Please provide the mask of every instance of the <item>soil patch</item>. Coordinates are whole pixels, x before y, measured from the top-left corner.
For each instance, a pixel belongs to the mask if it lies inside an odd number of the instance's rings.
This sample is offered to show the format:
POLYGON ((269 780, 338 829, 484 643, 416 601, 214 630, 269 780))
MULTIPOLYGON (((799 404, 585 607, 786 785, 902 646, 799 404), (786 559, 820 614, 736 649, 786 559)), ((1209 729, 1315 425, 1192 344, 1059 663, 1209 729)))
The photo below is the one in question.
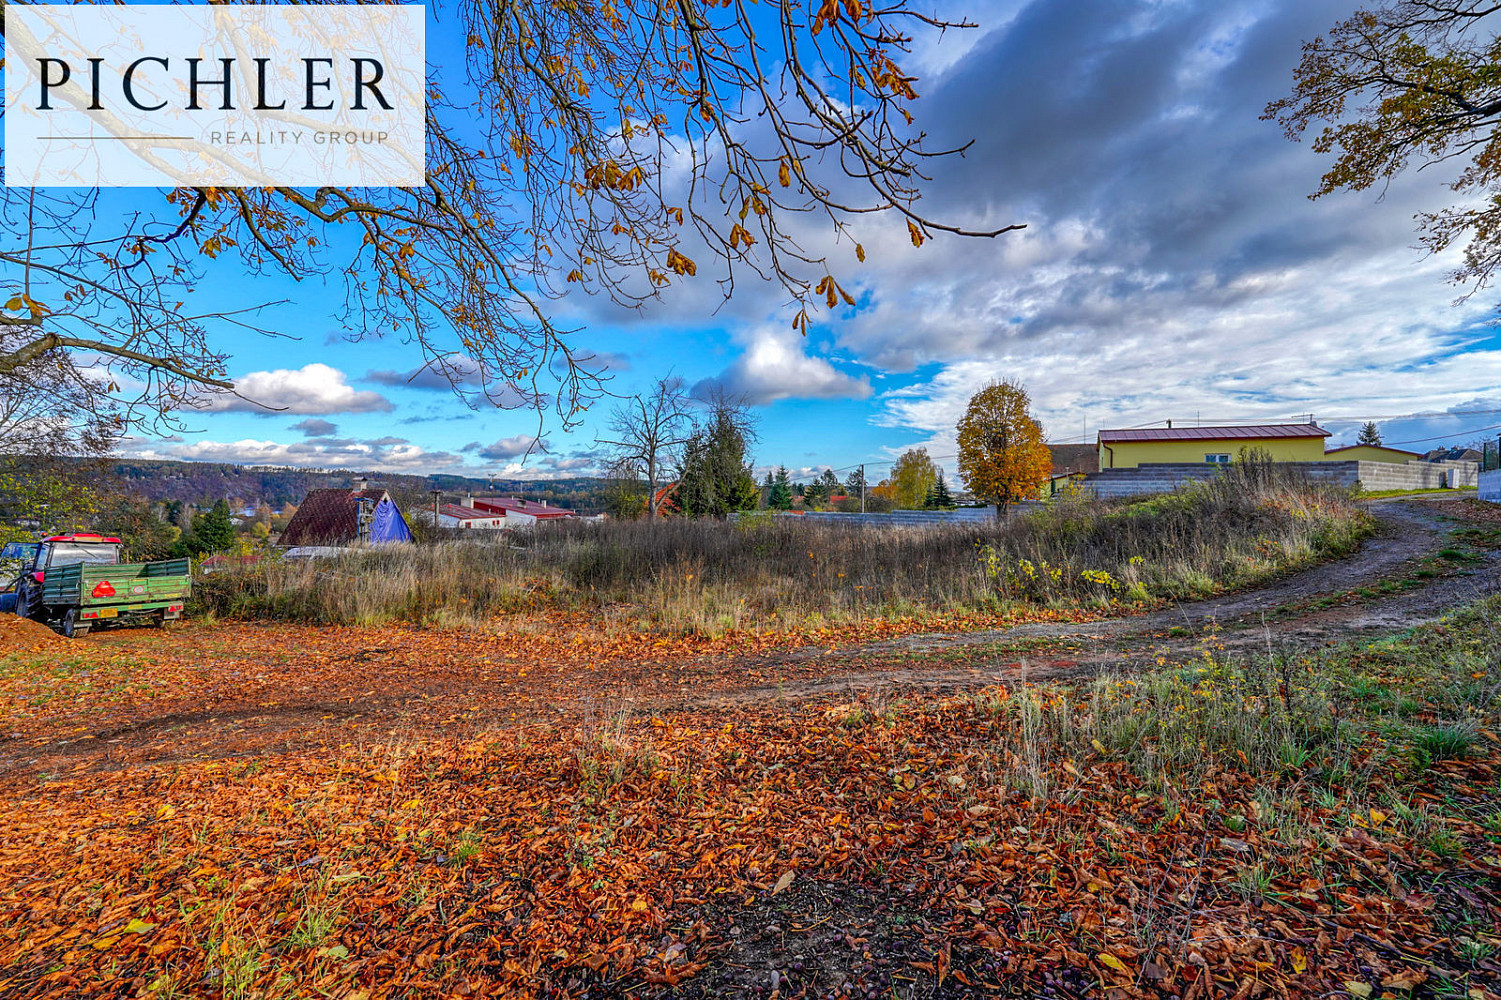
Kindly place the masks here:
POLYGON ((35 651, 39 649, 61 648, 68 644, 66 640, 44 624, 8 613, 0 613, 0 653, 16 651, 35 651))
POLYGON ((663 941, 667 969, 694 973, 684 982, 649 985, 601 981, 585 968, 568 986, 586 1000, 613 1000, 627 996, 682 1000, 729 998, 736 1000, 886 1000, 966 1000, 973 997, 1090 997, 1095 984, 1078 971, 1061 966, 1047 969, 993 941, 994 947, 954 936, 931 922, 937 911, 895 886, 880 887, 796 878, 779 892, 774 887, 733 903, 706 904, 690 910, 663 941))

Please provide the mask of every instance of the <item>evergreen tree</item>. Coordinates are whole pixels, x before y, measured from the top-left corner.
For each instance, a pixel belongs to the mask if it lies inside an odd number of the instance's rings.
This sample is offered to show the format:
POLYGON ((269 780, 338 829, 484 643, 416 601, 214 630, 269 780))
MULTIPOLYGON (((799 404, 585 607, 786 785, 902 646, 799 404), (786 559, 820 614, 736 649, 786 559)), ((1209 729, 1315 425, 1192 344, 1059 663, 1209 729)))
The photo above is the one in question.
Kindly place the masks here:
POLYGON ((760 492, 746 459, 747 442, 750 432, 742 409, 724 401, 718 401, 707 425, 696 430, 684 444, 677 497, 678 504, 686 515, 724 517, 730 512, 755 509, 760 501, 760 492))
POLYGON ((829 494, 822 478, 817 478, 803 488, 803 496, 806 507, 817 508, 827 500, 829 494))
POLYGON ((1357 440, 1357 445, 1372 446, 1382 446, 1382 440, 1381 435, 1375 422, 1367 422, 1362 427, 1357 440))
POLYGON ((950 510, 955 506, 952 496, 948 488, 941 469, 933 486, 929 491, 924 507, 930 510, 950 510))
POLYGON ((848 495, 856 499, 860 498, 862 490, 868 487, 862 470, 858 467, 849 473, 845 483, 845 489, 848 495))
POLYGON ((195 547, 201 552, 208 553, 223 551, 231 547, 234 541, 234 529, 230 519, 230 510, 227 501, 222 498, 216 501, 208 513, 195 515, 193 519, 193 538, 195 547))
POLYGON ((792 488, 788 471, 785 467, 779 467, 772 482, 767 499, 767 508, 774 510, 790 510, 793 505, 793 497, 792 488))

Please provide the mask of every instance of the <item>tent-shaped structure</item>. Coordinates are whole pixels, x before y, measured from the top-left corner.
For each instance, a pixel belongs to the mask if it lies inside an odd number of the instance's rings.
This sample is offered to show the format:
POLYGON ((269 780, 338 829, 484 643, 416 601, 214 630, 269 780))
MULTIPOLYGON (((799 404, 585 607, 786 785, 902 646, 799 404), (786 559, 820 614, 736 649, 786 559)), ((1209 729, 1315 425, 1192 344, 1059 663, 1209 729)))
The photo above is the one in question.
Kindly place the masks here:
POLYGON ((412 535, 399 509, 386 491, 379 489, 334 489, 311 490, 287 526, 278 543, 283 546, 341 546, 360 542, 383 543, 411 543, 412 535))

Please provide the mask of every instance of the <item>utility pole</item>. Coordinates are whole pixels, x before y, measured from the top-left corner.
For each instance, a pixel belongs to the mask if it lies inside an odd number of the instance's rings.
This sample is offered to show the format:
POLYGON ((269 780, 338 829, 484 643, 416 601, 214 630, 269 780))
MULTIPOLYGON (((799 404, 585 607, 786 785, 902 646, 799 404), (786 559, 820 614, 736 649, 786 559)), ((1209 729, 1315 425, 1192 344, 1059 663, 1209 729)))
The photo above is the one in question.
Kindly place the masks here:
POLYGON ((442 490, 438 489, 433 489, 429 491, 433 496, 433 506, 434 522, 433 526, 435 531, 440 527, 439 516, 439 507, 442 490))
POLYGON ((866 489, 865 466, 862 462, 860 466, 861 481, 860 502, 860 512, 865 514, 865 495, 866 489))

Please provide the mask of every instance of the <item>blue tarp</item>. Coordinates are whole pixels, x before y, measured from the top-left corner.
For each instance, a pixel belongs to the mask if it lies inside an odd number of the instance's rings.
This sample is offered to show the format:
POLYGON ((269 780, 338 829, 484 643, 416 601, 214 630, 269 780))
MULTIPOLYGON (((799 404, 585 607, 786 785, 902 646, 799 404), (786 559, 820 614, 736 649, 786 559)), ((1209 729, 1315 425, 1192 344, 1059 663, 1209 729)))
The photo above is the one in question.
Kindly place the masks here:
POLYGON ((374 511, 370 529, 370 540, 377 543, 404 542, 412 542, 412 535, 400 511, 394 502, 388 498, 381 501, 374 511))

